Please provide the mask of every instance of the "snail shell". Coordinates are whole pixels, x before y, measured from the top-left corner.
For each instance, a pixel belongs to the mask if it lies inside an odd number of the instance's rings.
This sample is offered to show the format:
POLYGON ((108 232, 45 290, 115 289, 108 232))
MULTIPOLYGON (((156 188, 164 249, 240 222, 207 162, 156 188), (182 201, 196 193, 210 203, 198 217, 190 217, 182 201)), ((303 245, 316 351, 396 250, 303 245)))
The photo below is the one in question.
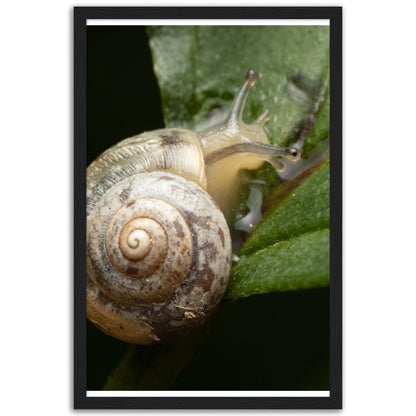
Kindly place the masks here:
POLYGON ((87 314, 90 320, 107 333, 127 342, 145 344, 178 336, 203 322, 216 306, 225 292, 231 265, 231 239, 226 221, 214 200, 197 183, 205 183, 205 175, 201 176, 198 167, 203 160, 201 148, 194 149, 191 132, 177 129, 164 129, 162 134, 156 131, 138 136, 102 155, 88 170, 87 273, 87 314), (181 175, 171 173, 175 168, 181 175))
POLYGON ((228 174, 219 178, 221 192, 232 193, 236 173, 243 167, 256 168, 266 159, 280 171, 285 166, 275 158, 280 155, 295 161, 300 156, 297 150, 268 145, 262 126, 269 116, 266 111, 251 125, 246 125, 241 118, 244 103, 249 90, 259 77, 253 70, 249 70, 224 123, 216 127, 197 134, 185 129, 163 129, 144 133, 122 141, 105 152, 87 168, 87 317, 98 327, 108 334, 127 342, 142 344, 148 344, 182 335, 201 324, 217 306, 226 289, 231 266, 231 238, 225 218, 217 203, 224 209, 225 201, 216 193, 215 172, 224 172, 224 166, 228 166, 228 174))

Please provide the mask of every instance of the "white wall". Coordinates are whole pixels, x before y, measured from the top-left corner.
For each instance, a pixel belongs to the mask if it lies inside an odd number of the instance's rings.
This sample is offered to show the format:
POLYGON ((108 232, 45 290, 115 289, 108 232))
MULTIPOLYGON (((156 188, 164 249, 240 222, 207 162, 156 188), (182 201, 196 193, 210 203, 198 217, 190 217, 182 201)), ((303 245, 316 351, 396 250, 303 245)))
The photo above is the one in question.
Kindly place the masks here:
MULTIPOLYGON (((344 415, 411 414, 415 382, 415 300, 416 285, 414 236, 416 232, 414 190, 416 146, 415 123, 415 25, 412 2, 400 0, 389 2, 351 0, 342 2, 320 1, 319 5, 344 5, 344 301, 344 415)), ((1 281, 2 350, 0 371, 2 407, 6 406, 6 414, 70 414, 72 409, 72 78, 72 1, 27 1, 2 3, 0 29, 0 72, 1 132, 0 161, 2 197, 0 232, 2 266, 1 281)), ((140 2, 124 1, 122 5, 193 5, 197 2, 165 1, 140 2)), ((227 5, 254 5, 254 2, 228 0, 227 5)), ((117 2, 89 1, 86 5, 113 5, 117 2)), ((275 6, 277 2, 262 0, 261 5, 275 6)), ((301 5, 317 5, 312 1, 302 1, 301 5)), ((306 412, 294 411, 280 414, 302 414, 306 412)), ((222 1, 203 3, 225 5, 222 1)), ((322 410, 313 414, 328 414, 322 410)))

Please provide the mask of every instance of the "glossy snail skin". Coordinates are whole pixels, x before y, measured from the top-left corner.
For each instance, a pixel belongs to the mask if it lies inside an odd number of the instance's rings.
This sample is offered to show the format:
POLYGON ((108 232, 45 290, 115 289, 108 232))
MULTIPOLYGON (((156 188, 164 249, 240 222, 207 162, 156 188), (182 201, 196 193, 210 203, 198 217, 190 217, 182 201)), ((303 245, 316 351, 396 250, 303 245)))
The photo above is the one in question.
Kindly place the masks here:
POLYGON ((269 113, 267 109, 259 116, 255 122, 249 125, 242 120, 243 111, 247 96, 250 90, 259 79, 259 74, 250 68, 246 74, 244 82, 234 99, 230 109, 224 121, 217 126, 203 131, 198 134, 203 150, 206 166, 205 170, 208 180, 208 191, 218 204, 223 212, 228 214, 228 209, 233 203, 238 193, 238 174, 241 169, 258 169, 265 161, 273 165, 278 172, 284 171, 285 166, 276 156, 281 156, 292 161, 298 161, 301 155, 300 151, 295 148, 285 148, 270 145, 264 130, 264 125, 269 119, 269 113))
POLYGON ((294 161, 300 157, 299 151, 269 145, 262 126, 267 119, 267 112, 263 113, 252 126, 242 123, 241 116, 248 92, 259 77, 253 70, 249 70, 225 120, 221 125, 197 134, 185 129, 162 129, 144 133, 122 141, 99 156, 87 169, 87 317, 98 327, 108 334, 127 342, 142 344, 149 344, 179 336, 202 324, 220 301, 226 289, 231 266, 231 238, 225 218, 217 203, 224 208, 226 202, 222 192, 231 193, 238 170, 242 168, 257 168, 265 159, 281 170, 285 166, 274 156, 284 156, 294 161), (218 177, 218 172, 224 173, 227 169, 227 179, 218 177))

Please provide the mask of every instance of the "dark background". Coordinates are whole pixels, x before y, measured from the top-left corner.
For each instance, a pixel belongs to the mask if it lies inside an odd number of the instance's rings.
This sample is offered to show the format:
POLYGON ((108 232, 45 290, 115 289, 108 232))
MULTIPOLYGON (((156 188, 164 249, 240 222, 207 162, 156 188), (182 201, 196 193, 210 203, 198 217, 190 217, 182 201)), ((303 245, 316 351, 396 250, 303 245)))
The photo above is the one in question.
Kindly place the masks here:
MULTIPOLYGON (((171 389, 193 390, 329 390, 329 289, 325 289, 257 295, 235 302, 197 352, 188 366, 175 381, 171 389)), ((146 33, 143 27, 87 26, 87 164, 91 163, 100 153, 117 142, 132 135, 164 126, 161 108, 160 93, 154 73, 146 33)), ((104 334, 88 322, 87 329, 87 390, 99 390, 104 386, 107 377, 118 364, 129 345, 104 334)))
POLYGON ((145 131, 164 127, 159 88, 153 70, 151 55, 144 27, 136 26, 132 27, 128 26, 113 27, 87 26, 87 163, 89 164, 101 153, 112 145, 123 139, 145 131))

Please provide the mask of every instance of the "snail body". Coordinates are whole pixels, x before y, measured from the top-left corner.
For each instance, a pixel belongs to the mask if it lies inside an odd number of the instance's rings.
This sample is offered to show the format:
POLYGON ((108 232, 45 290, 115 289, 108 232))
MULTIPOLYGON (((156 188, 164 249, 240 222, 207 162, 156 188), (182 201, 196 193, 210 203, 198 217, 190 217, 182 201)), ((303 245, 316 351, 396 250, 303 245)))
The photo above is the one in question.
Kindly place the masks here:
POLYGON ((242 122, 241 117, 248 91, 259 78, 256 72, 249 70, 224 122, 218 126, 198 133, 183 129, 163 129, 143 133, 124 140, 104 152, 87 168, 87 315, 91 322, 108 334, 127 342, 142 344, 149 344, 179 336, 202 324, 218 304, 226 290, 232 259, 231 238, 225 218, 219 206, 224 209, 225 200, 220 196, 232 189, 238 170, 242 168, 256 168, 266 159, 281 171, 285 166, 275 157, 280 155, 295 161, 300 157, 299 150, 270 146, 262 127, 269 114, 264 112, 251 126, 242 122), (228 168, 222 186, 216 186, 215 177, 228 168))

